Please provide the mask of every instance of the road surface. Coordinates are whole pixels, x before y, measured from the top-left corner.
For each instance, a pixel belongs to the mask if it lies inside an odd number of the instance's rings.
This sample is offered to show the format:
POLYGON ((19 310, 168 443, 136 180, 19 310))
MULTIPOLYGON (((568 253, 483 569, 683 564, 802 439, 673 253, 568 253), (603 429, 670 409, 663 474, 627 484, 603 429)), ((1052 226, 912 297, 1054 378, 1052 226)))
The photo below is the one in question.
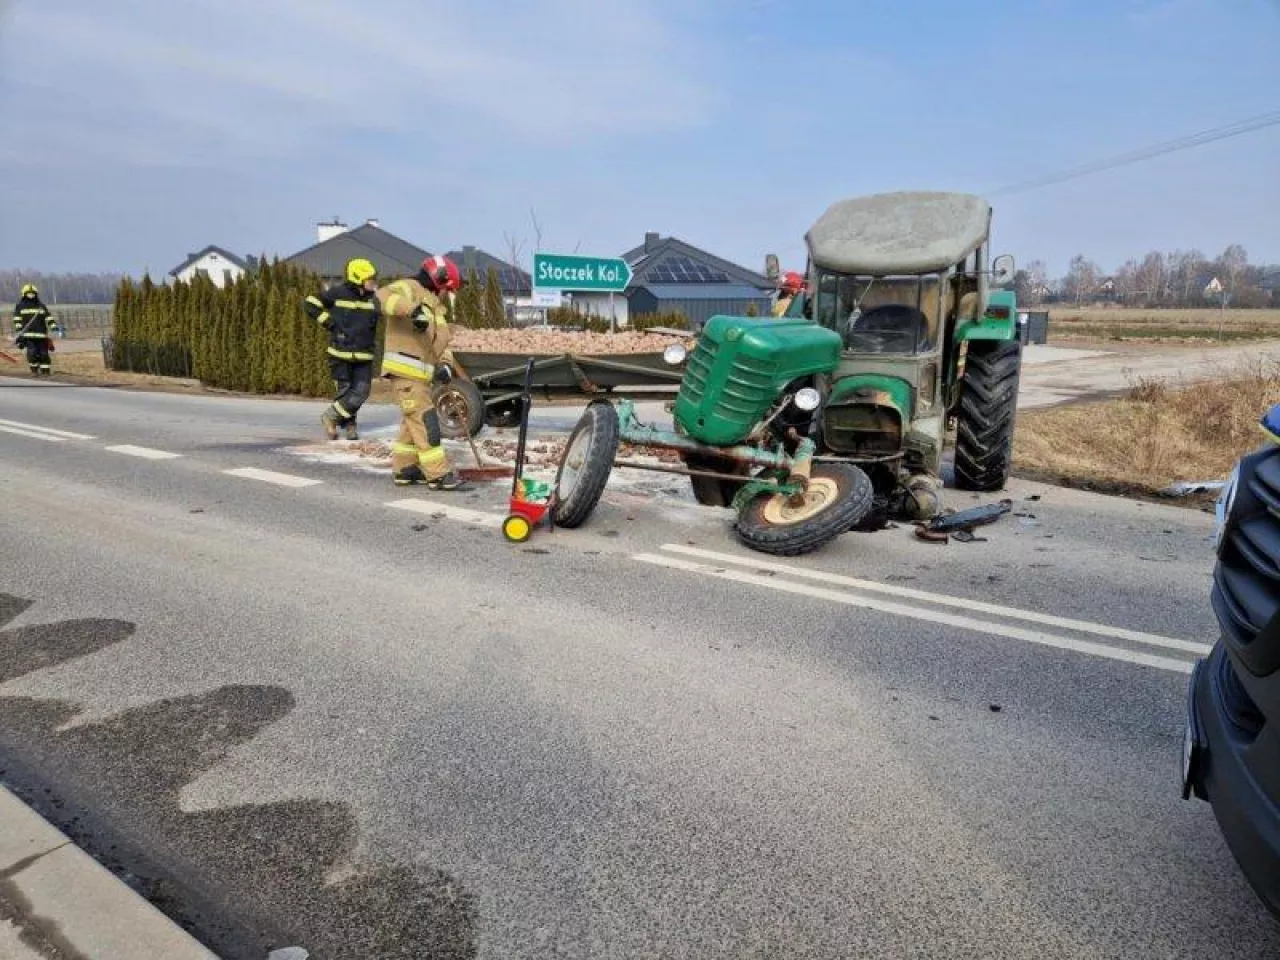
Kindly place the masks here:
MULTIPOLYGON (((503 486, 445 495, 395 489, 383 471, 298 454, 316 441, 320 403, 171 396, 0 379, 0 541, 6 561, 0 594, 0 778, 224 958, 263 958, 269 949, 301 945, 315 958, 1121 958, 1249 958, 1280 955, 1280 933, 1242 880, 1206 805, 1181 801, 1177 784, 1186 673, 1211 637, 1209 515, 1020 483, 1010 487, 1019 514, 983 531, 986 542, 924 545, 903 529, 850 535, 809 558, 775 562, 735 545, 725 512, 690 505, 677 478, 614 487, 588 526, 509 546, 496 530, 503 486)), ((365 429, 389 429, 395 412, 373 407, 365 429)))

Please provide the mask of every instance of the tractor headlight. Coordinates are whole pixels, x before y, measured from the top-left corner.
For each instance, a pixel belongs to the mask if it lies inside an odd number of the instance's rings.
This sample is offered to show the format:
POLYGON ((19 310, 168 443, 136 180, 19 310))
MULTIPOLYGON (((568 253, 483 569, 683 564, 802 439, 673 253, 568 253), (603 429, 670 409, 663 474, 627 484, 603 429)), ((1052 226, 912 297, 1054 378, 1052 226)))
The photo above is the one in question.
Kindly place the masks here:
POLYGON ((683 344, 677 343, 672 343, 665 348, 662 355, 665 363, 675 366, 683 363, 687 357, 688 353, 687 349, 683 344))
POLYGON ((1215 505, 1215 518, 1214 549, 1215 553, 1220 550, 1227 520, 1232 509, 1237 491, 1241 464, 1237 462, 1219 496, 1215 505))
POLYGON ((811 387, 807 387, 799 390, 794 396, 793 401, 797 408, 805 412, 810 412, 816 410, 819 406, 821 402, 821 396, 817 390, 811 387))

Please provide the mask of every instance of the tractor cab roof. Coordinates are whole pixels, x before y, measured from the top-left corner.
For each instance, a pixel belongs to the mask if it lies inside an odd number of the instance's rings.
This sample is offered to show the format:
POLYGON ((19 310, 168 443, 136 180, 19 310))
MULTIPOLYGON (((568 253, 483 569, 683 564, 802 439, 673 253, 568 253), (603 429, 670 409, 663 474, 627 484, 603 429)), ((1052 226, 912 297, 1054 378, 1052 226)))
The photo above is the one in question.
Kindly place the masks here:
POLYGON ((988 237, 991 209, 987 201, 971 194, 939 192, 894 192, 842 200, 830 206, 805 235, 810 255, 817 266, 842 273, 878 276, 919 274, 948 269, 967 258, 988 237))

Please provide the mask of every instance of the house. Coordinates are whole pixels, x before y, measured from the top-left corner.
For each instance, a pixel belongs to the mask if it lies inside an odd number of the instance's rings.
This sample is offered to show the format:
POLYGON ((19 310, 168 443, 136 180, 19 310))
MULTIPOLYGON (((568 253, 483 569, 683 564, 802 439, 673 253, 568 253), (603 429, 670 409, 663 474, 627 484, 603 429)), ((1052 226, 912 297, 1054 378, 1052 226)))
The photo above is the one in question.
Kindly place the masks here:
MULTIPOLYGON (((643 244, 621 254, 633 271, 632 282, 623 294, 615 296, 613 306, 619 324, 627 324, 629 317, 670 312, 681 312, 697 327, 716 314, 745 315, 752 306, 761 316, 769 313, 776 284, 764 275, 724 260, 679 239, 646 232, 643 244)), ((577 293, 572 298, 575 309, 608 318, 610 309, 609 295, 577 293)))
POLYGON ((317 243, 285 259, 284 262, 303 268, 317 274, 328 284, 344 280, 346 264, 353 258, 367 258, 379 269, 379 283, 417 273, 422 263, 431 253, 382 229, 377 220, 371 219, 353 229, 335 219, 331 222, 317 223, 317 243))
POLYGON ((184 261, 169 272, 168 276, 176 281, 189 282, 201 274, 211 280, 215 286, 221 288, 233 282, 251 266, 249 258, 242 258, 215 245, 209 245, 197 253, 190 253, 184 261))
POLYGON ((508 302, 531 296, 531 278, 529 273, 512 264, 473 246, 464 246, 459 250, 450 251, 444 255, 456 263, 464 278, 474 274, 478 283, 484 283, 488 270, 492 269, 496 271, 503 296, 508 302))

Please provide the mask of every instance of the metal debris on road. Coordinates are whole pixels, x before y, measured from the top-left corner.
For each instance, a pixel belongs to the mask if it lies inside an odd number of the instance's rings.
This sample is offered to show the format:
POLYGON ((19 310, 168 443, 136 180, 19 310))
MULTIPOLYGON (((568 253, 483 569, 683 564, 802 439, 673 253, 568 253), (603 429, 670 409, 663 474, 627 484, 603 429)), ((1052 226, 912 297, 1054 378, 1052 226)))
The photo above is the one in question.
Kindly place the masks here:
POLYGON ((309 960, 310 955, 308 951, 300 947, 290 947, 274 950, 269 954, 267 960, 309 960))
POLYGON ((1201 493, 1210 493, 1219 491, 1226 485, 1226 481, 1215 481, 1179 482, 1171 485, 1160 491, 1162 496, 1183 497, 1201 493))
POLYGON ((996 503, 988 504, 953 513, 936 516, 927 522, 917 525, 917 537, 928 542, 945 542, 949 539, 954 539, 960 542, 986 542, 985 538, 973 536, 972 529, 993 523, 1013 509, 1012 500, 1006 499, 996 503))

